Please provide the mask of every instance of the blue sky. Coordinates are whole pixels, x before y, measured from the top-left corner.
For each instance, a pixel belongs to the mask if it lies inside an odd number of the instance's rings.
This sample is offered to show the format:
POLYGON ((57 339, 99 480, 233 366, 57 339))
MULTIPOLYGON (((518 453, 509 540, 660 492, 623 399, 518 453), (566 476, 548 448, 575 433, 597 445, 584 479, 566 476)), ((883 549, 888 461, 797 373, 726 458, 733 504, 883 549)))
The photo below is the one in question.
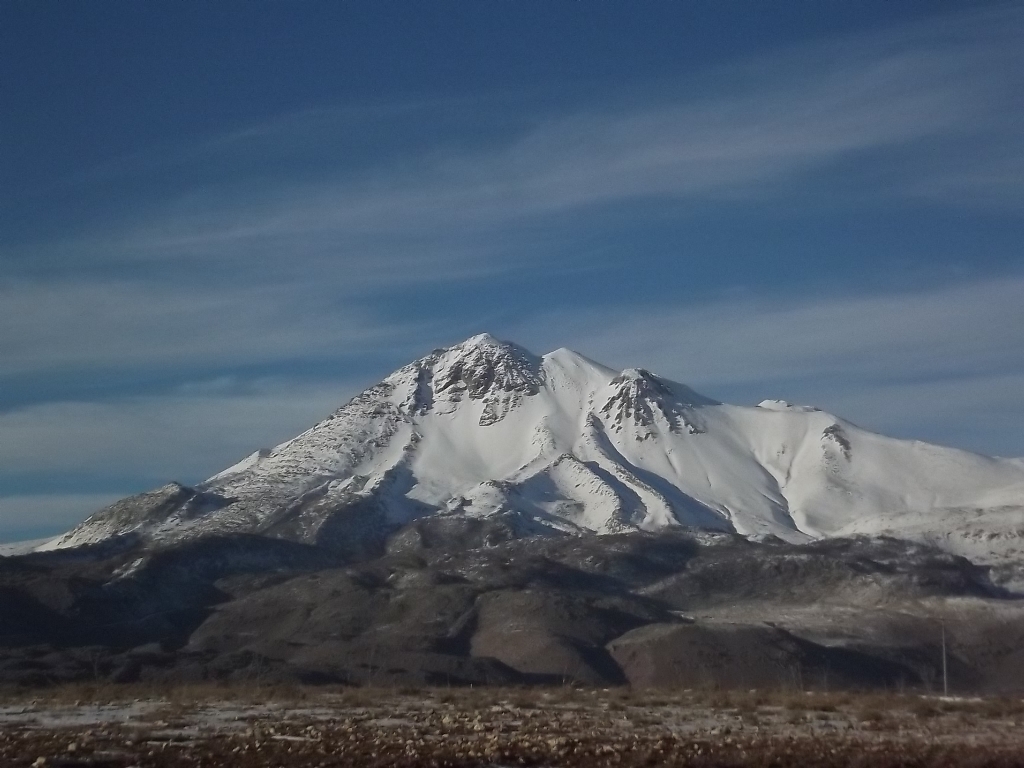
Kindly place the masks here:
POLYGON ((821 406, 874 430, 999 455, 1024 455, 1024 9, 1022 3, 620 2, 266 2, 84 3, 2 0, 0 9, 0 540, 55 534, 110 500, 173 480, 196 482, 256 449, 289 438, 404 362, 483 330, 543 352, 565 345, 612 366, 642 365, 726 401, 751 404, 772 396, 821 406))

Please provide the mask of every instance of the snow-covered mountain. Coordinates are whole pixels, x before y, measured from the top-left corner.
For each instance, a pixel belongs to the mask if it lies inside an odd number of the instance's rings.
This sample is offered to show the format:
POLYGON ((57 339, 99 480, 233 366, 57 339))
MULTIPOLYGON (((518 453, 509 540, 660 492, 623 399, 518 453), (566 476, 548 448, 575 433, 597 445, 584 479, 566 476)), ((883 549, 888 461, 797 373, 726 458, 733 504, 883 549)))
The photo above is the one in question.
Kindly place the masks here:
POLYGON ((814 408, 766 400, 755 408, 722 404, 642 369, 612 370, 564 348, 541 357, 485 334, 431 354, 396 371, 299 436, 270 450, 260 450, 194 488, 173 484, 111 505, 47 546, 60 549, 130 534, 164 544, 213 532, 257 533, 342 548, 371 531, 387 531, 426 514, 499 519, 523 532, 551 530, 604 533, 688 526, 798 542, 826 536, 884 533, 929 542, 979 561, 1017 559, 1024 544, 1024 460, 989 458, 954 449, 882 437, 814 408))

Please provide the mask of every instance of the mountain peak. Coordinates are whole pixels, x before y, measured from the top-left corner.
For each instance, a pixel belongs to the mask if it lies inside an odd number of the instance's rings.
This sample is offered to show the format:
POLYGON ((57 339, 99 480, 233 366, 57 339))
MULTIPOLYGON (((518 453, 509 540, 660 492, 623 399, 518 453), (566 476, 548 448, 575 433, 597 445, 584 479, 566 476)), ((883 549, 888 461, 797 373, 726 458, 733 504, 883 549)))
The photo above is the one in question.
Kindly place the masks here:
POLYGON ((429 401, 441 401, 453 406, 465 400, 484 402, 479 419, 479 425, 486 426, 501 420, 526 397, 536 395, 541 389, 540 359, 518 345, 501 341, 487 333, 481 333, 446 349, 439 350, 415 364, 420 387, 429 387, 429 401))
POLYGON ((509 346, 509 342, 504 342, 498 339, 491 334, 486 332, 481 332, 454 346, 465 349, 480 347, 509 346))
MULTIPOLYGON (((798 540, 844 532, 874 532, 918 522, 923 532, 935 531, 931 519, 959 511, 1024 505, 1024 464, 880 438, 824 414, 775 401, 756 408, 723 405, 641 367, 615 371, 562 348, 540 358, 523 348, 483 333, 414 361, 350 400, 330 417, 272 451, 258 452, 193 490, 174 485, 112 505, 56 545, 67 546, 130 533, 165 542, 214 532, 264 532, 332 546, 379 534, 416 517, 452 513, 513 520, 525 530, 609 532, 683 524, 798 540)), ((956 541, 973 547, 974 528, 965 529, 956 541)), ((1008 549, 1022 538, 1015 533, 1006 538, 1008 549)))
POLYGON ((670 432, 684 428, 692 434, 700 431, 686 415, 686 410, 694 405, 711 404, 708 400, 682 385, 673 385, 642 368, 630 368, 623 371, 610 382, 613 392, 601 409, 601 414, 610 419, 611 428, 620 432, 628 423, 642 430, 645 437, 651 437, 659 415, 670 432))

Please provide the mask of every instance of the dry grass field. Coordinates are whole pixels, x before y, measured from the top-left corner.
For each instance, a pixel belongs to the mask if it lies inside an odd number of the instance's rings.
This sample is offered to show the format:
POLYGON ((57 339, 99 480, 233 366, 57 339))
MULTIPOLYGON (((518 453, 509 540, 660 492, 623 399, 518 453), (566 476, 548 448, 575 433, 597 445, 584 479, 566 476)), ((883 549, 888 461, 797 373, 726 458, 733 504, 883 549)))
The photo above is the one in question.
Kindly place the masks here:
POLYGON ((654 766, 1024 766, 1024 701, 1016 699, 944 699, 935 697, 784 692, 643 691, 626 689, 524 688, 405 689, 187 686, 161 690, 128 686, 73 686, 38 692, 9 692, 0 701, 0 765, 75 768, 206 766, 301 768, 355 766, 539 766, 551 767, 654 766))

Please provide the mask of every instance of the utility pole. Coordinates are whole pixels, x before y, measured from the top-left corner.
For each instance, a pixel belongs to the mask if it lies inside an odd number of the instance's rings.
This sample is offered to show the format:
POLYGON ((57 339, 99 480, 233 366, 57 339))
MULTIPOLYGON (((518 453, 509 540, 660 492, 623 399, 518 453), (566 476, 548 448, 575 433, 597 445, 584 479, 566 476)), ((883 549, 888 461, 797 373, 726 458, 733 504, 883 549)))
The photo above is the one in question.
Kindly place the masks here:
POLYGON ((942 631, 942 667, 943 675, 944 697, 948 697, 948 681, 947 660, 946 637, 944 620, 941 625, 942 631))

